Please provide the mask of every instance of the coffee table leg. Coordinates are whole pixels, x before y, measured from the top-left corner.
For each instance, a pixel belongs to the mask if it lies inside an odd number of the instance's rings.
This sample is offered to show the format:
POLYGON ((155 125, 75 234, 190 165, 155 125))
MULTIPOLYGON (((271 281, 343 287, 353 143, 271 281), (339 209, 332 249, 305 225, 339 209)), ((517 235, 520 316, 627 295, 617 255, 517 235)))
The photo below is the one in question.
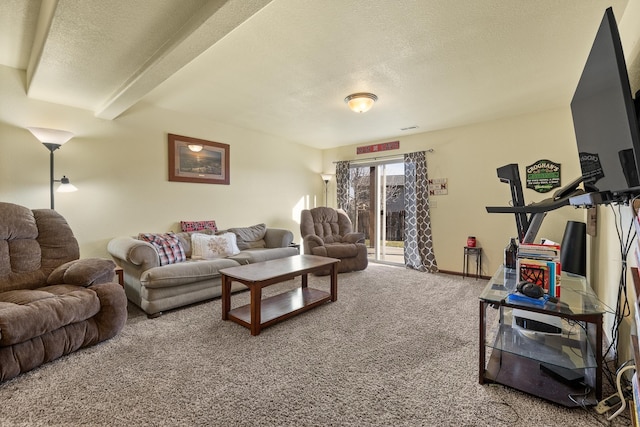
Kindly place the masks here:
POLYGON ((261 287, 255 284, 250 287, 251 309, 251 335, 254 336, 258 335, 260 333, 261 319, 261 287))
POLYGON ((308 274, 304 274, 300 277, 302 277, 301 282, 301 287, 303 288, 307 288, 308 286, 308 274))
POLYGON ((333 263, 331 266, 331 288, 330 293, 331 297, 331 301, 334 302, 337 300, 337 286, 338 278, 337 263, 333 263))
POLYGON ((231 279, 223 274, 221 275, 222 285, 222 320, 228 320, 228 314, 230 310, 230 301, 231 279))

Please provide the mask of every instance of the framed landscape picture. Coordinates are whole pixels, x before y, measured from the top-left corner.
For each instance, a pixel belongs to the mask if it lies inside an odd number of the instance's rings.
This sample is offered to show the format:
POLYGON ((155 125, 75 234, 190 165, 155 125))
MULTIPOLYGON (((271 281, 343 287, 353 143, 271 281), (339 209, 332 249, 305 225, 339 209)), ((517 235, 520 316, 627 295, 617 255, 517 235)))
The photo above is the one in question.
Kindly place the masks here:
POLYGON ((169 181, 217 184, 229 185, 230 145, 172 134, 168 134, 169 156, 169 181))

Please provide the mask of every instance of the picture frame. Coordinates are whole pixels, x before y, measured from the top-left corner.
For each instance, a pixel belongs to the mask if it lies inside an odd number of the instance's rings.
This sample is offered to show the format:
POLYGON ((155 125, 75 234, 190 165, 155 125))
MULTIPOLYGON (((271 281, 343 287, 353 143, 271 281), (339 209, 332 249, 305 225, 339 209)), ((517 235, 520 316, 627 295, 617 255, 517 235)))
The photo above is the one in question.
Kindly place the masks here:
POLYGON ((169 181, 230 185, 230 146, 226 144, 173 134, 168 134, 169 172, 169 181))

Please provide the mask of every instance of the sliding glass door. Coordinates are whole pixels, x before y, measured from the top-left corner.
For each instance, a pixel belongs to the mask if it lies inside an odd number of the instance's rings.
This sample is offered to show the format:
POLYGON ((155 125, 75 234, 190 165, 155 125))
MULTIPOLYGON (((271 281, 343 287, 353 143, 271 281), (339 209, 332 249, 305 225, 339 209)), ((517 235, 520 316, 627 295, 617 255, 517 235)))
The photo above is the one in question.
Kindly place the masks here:
POLYGON ((404 165, 401 159, 391 161, 354 165, 350 166, 349 183, 349 201, 347 210, 355 230, 364 233, 368 249, 370 261, 399 264, 404 264, 404 165))

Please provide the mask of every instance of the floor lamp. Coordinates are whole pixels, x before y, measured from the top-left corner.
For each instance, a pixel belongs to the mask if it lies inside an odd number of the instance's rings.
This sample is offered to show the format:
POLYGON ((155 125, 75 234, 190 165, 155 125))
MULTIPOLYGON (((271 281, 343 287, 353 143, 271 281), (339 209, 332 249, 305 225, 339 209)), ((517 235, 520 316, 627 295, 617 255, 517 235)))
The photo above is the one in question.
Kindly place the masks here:
POLYGON ((331 179, 331 176, 333 175, 327 174, 321 174, 323 180, 325 184, 325 207, 328 207, 328 184, 331 179))
POLYGON ((60 192, 70 192, 77 191, 77 188, 71 184, 68 178, 64 176, 59 180, 55 180, 54 175, 54 151, 61 147, 65 143, 73 137, 73 133, 66 131, 35 127, 29 127, 27 128, 50 152, 50 208, 54 210, 54 182, 60 182, 61 184, 57 191, 60 192))

